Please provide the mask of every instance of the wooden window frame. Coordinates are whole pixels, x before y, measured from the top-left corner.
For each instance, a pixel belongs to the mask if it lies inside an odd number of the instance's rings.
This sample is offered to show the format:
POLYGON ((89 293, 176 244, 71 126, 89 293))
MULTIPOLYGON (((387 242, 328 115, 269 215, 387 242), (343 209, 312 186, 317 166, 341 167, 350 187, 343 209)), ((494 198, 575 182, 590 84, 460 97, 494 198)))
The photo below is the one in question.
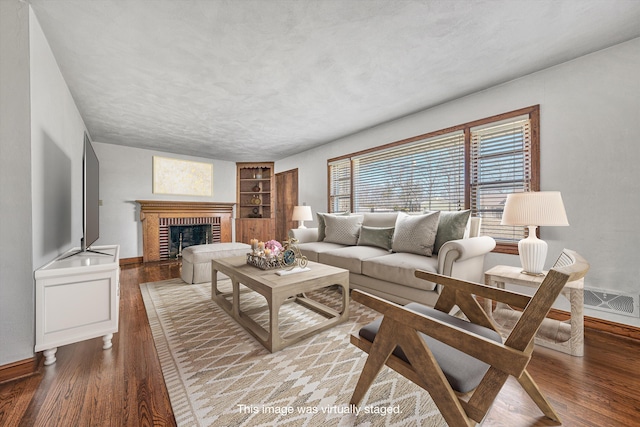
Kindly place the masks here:
MULTIPOLYGON (((401 146, 422 140, 462 131, 464 135, 464 176, 465 182, 464 201, 465 209, 471 209, 471 129, 522 116, 528 116, 531 123, 531 171, 531 180, 529 186, 531 191, 540 191, 540 105, 531 106, 492 116, 416 136, 333 158, 327 160, 327 201, 328 211, 331 212, 331 163, 401 146)), ((499 242, 493 252, 499 253, 518 254, 517 243, 499 242)), ((354 184, 353 173, 355 168, 351 167, 351 182, 350 205, 353 209, 354 184)))

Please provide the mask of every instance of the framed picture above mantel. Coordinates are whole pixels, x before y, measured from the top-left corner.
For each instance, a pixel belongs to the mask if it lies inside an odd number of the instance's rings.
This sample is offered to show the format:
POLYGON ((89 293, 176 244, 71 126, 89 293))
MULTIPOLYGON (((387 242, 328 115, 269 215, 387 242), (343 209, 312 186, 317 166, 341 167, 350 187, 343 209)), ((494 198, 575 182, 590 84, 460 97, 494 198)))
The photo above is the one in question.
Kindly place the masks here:
POLYGON ((153 194, 160 194, 183 195, 209 197, 213 196, 213 165, 209 163, 156 156, 153 156, 153 194))

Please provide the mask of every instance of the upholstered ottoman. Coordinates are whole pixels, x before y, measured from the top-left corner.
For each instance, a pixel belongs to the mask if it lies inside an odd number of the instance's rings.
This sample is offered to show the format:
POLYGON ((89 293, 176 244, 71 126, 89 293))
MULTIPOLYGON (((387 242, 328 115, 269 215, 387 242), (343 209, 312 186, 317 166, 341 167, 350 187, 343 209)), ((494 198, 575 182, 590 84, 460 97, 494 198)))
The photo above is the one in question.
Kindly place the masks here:
POLYGON ((251 249, 250 245, 242 243, 232 242, 228 243, 216 243, 210 244, 189 246, 182 251, 182 267, 181 276, 184 281, 190 284, 202 283, 211 281, 211 265, 210 261, 213 259, 245 255, 251 249))

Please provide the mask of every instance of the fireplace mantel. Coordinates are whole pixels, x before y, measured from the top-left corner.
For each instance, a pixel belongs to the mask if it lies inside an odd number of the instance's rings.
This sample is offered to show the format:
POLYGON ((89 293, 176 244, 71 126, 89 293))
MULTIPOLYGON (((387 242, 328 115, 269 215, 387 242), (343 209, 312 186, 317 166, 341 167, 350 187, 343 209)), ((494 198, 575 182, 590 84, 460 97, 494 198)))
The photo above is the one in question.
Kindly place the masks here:
POLYGON ((205 202, 179 201, 151 200, 139 200, 135 201, 140 205, 140 218, 142 223, 143 239, 143 262, 160 260, 160 222, 162 218, 195 218, 200 217, 209 218, 216 217, 220 218, 221 236, 221 242, 232 242, 232 220, 235 203, 205 202))

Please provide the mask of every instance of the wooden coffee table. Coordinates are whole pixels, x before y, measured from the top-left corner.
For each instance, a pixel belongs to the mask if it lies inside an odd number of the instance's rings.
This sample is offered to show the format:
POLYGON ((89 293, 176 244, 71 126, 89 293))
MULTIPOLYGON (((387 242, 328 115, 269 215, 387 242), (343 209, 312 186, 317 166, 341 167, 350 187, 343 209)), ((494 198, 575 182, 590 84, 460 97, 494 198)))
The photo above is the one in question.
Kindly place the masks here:
POLYGON ((313 262, 307 263, 310 270, 281 276, 276 274, 276 270, 262 270, 246 263, 246 256, 212 259, 212 299, 271 352, 275 352, 310 336, 347 320, 349 301, 349 274, 347 270, 313 262), (286 337, 281 336, 279 329, 279 317, 280 307, 285 303, 297 303, 322 315, 327 319, 286 337), (265 298, 269 309, 269 331, 259 325, 240 309, 241 284, 250 290, 257 292, 265 298), (337 284, 341 289, 343 303, 339 312, 309 297, 304 293, 325 288, 337 284), (232 292, 223 292, 218 289, 217 280, 217 271, 231 277, 232 292))

